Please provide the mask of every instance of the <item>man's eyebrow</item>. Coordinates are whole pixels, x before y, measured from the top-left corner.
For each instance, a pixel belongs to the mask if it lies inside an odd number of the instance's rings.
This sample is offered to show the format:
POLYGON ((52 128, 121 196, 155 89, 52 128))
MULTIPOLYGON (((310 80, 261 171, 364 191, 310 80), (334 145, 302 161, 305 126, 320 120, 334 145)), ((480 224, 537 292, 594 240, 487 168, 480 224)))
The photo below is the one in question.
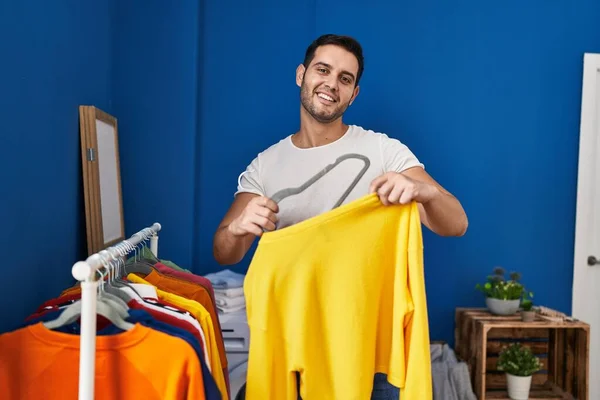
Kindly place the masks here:
MULTIPOLYGON (((332 69, 334 68, 330 65, 324 62, 323 62, 320 61, 315 63, 315 66, 320 65, 326 67, 330 69, 332 69)), ((342 70, 342 73, 345 74, 350 75, 354 81, 355 77, 355 75, 348 71, 342 70)))

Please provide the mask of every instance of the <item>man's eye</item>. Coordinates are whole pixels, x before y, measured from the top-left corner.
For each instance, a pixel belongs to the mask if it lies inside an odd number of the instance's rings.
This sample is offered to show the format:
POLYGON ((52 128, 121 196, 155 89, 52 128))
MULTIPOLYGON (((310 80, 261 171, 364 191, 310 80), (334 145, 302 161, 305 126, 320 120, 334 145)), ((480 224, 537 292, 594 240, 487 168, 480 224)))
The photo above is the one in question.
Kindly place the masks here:
POLYGON ((328 71, 324 68, 319 68, 319 70, 317 71, 324 73, 325 73, 328 71))

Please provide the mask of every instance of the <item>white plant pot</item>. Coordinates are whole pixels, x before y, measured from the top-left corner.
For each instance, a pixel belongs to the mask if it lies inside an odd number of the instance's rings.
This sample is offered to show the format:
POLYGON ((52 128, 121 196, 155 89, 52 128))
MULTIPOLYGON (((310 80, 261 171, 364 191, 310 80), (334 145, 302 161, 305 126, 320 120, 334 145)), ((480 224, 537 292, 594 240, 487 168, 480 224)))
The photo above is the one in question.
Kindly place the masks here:
POLYGON ((530 387, 531 387, 532 376, 527 376, 525 377, 512 375, 506 372, 508 391, 508 395, 510 399, 515 400, 528 400, 529 398, 530 387))
POLYGON ((486 297, 486 304, 491 313, 499 315, 510 315, 514 314, 519 310, 520 306, 520 299, 512 300, 503 300, 494 298, 486 297))

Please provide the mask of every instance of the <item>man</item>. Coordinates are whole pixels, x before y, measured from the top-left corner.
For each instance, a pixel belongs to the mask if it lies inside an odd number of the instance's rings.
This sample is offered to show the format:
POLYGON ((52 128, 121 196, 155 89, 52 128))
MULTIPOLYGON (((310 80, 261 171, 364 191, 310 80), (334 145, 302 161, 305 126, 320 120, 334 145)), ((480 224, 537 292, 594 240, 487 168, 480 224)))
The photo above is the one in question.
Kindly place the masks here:
POLYGON ((219 263, 225 265, 237 263, 242 260, 256 237, 261 236, 264 230, 281 229, 327 211, 331 209, 366 165, 367 169, 345 199, 346 203, 370 193, 376 193, 384 205, 417 202, 422 223, 435 233, 444 236, 462 236, 466 231, 468 223, 466 215, 459 201, 432 178, 410 150, 398 140, 354 125, 346 125, 341 117, 359 95, 359 83, 364 67, 362 48, 356 40, 348 36, 322 35, 307 48, 304 61, 296 70, 296 82, 300 89, 300 129, 259 154, 238 179, 238 189, 232 204, 215 233, 214 242, 214 256, 219 263), (341 162, 324 176, 300 193, 289 197, 276 204, 270 197, 281 189, 299 187, 328 165, 333 163, 341 156, 350 153, 358 154, 368 159, 367 165, 359 159, 348 159, 341 162))

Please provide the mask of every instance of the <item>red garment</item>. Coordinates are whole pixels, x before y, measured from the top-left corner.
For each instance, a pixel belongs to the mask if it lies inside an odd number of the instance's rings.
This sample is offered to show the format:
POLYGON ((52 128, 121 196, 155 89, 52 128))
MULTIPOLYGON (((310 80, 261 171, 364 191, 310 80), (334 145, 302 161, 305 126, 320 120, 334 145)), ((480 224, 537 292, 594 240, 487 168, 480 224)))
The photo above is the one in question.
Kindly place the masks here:
POLYGON ((46 301, 39 306, 36 312, 41 312, 47 310, 45 309, 50 309, 54 308, 55 309, 70 302, 80 300, 81 296, 79 292, 74 294, 70 294, 51 299, 46 301))
POLYGON ((69 305, 71 303, 80 299, 81 298, 79 293, 75 294, 67 295, 52 299, 51 299, 41 304, 34 313, 26 317, 25 320, 27 322, 39 317, 43 316, 46 312, 59 310, 61 306, 69 305))

